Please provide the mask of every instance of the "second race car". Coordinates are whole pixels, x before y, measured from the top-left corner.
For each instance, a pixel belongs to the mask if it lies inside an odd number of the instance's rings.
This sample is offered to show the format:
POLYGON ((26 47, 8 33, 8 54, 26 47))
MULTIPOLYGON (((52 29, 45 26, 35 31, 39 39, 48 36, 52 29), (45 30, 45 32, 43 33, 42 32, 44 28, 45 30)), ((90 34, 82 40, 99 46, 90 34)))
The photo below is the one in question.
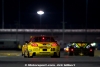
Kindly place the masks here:
POLYGON ((75 56, 73 55, 77 56, 81 55, 79 56, 85 56, 83 55, 88 56, 94 56, 95 44, 96 43, 92 43, 82 42, 72 42, 68 44, 64 49, 65 53, 66 53, 70 56, 75 56))

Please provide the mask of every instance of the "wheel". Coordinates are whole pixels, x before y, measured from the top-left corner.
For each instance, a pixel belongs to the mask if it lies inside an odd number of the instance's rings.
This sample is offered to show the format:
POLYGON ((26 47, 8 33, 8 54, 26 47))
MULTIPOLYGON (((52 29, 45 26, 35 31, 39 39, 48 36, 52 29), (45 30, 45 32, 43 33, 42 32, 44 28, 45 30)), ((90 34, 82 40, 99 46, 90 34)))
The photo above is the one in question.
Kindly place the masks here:
POLYGON ((60 51, 58 56, 56 52, 55 51, 53 56, 50 57, 53 58, 60 58, 60 51))
POLYGON ((36 53, 34 51, 33 56, 36 56, 36 53))
POLYGON ((74 51, 74 47, 72 46, 70 46, 69 49, 69 56, 73 56, 74 54, 73 49, 74 51))
POLYGON ((32 58, 34 56, 30 56, 29 52, 28 51, 27 49, 24 53, 24 58, 32 58))
POLYGON ((94 55, 94 49, 92 47, 92 51, 89 51, 89 56, 93 57, 94 55))
POLYGON ((27 54, 28 58, 32 58, 34 56, 30 56, 28 51, 28 56, 27 54))
POLYGON ((89 56, 94 57, 94 52, 93 52, 89 54, 89 56))
POLYGON ((25 51, 24 53, 24 58, 27 58, 25 51))

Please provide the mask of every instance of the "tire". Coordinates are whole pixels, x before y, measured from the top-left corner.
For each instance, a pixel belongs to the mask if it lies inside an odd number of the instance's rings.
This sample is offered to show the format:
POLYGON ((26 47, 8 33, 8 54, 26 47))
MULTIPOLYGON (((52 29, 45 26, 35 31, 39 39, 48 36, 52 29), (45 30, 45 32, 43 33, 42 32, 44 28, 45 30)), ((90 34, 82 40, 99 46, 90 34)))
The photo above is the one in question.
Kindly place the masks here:
POLYGON ((57 54, 56 51, 53 56, 50 57, 53 58, 60 58, 60 51, 58 56, 57 54))
POLYGON ((28 51, 28 58, 32 58, 34 56, 30 56, 28 51))
POLYGON ((94 50, 91 52, 89 52, 89 56, 94 57, 94 50))
POLYGON ((36 56, 36 53, 34 51, 33 56, 36 56))
POLYGON ((26 57, 25 52, 23 56, 25 57, 23 58, 32 58, 34 56, 30 56, 29 53, 29 51, 26 57))
POLYGON ((89 56, 94 57, 94 52, 93 52, 89 54, 89 56))
POLYGON ((27 57, 24 52, 24 58, 28 58, 27 57))

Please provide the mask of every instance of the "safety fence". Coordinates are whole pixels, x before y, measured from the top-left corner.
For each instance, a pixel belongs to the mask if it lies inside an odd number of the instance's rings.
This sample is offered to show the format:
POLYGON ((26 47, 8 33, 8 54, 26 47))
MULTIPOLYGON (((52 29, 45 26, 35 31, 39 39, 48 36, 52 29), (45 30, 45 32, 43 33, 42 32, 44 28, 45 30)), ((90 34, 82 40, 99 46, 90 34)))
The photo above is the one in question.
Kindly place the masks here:
POLYGON ((91 33, 100 33, 100 29, 63 29, 65 30, 61 29, 0 29, 0 32, 25 32, 30 33, 30 32, 34 33, 32 32, 37 33, 52 33, 50 32, 59 33, 63 32, 68 33, 68 32, 75 33, 75 32, 78 33, 88 32, 91 33))
MULTIPOLYGON (((25 24, 17 25, 13 24, 11 25, 7 24, 9 25, 5 25, 4 28, 7 29, 16 29, 14 28, 19 29, 27 29, 25 28, 30 29, 62 29, 63 27, 63 25, 61 24, 55 24, 57 25, 53 24, 55 25, 51 24, 47 24, 49 25, 44 24, 40 26, 38 23, 38 25, 36 24, 29 24, 23 25, 25 24)), ((81 24, 77 25, 71 24, 72 25, 66 24, 65 27, 65 29, 86 29, 84 28, 93 29, 99 29, 100 26, 98 25, 91 25, 91 24, 86 27, 85 25, 79 25, 81 24)), ((0 26, 1 29, 3 27, 1 26, 0 26)))

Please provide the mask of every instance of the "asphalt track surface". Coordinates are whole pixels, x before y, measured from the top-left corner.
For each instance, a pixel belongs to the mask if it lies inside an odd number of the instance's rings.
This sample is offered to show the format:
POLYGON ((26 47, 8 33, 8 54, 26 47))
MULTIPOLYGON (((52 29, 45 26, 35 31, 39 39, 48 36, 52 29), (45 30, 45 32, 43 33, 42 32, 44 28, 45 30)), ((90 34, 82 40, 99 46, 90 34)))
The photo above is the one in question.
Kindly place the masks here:
POLYGON ((0 67, 73 67, 71 66, 76 67, 100 67, 100 57, 98 56, 93 57, 85 56, 70 56, 64 55, 64 52, 61 52, 61 57, 59 58, 55 58, 45 57, 41 57, 27 58, 23 58, 25 57, 21 56, 21 52, 16 52, 18 53, 13 52, 9 54, 8 53, 4 53, 4 55, 0 54, 0 67), (40 65, 39 64, 45 65, 43 66, 32 66, 34 65, 36 64, 40 65), (54 66, 48 66, 45 64, 51 65, 49 64, 56 65, 54 66), (56 66, 58 65, 63 65, 61 66, 56 66))

